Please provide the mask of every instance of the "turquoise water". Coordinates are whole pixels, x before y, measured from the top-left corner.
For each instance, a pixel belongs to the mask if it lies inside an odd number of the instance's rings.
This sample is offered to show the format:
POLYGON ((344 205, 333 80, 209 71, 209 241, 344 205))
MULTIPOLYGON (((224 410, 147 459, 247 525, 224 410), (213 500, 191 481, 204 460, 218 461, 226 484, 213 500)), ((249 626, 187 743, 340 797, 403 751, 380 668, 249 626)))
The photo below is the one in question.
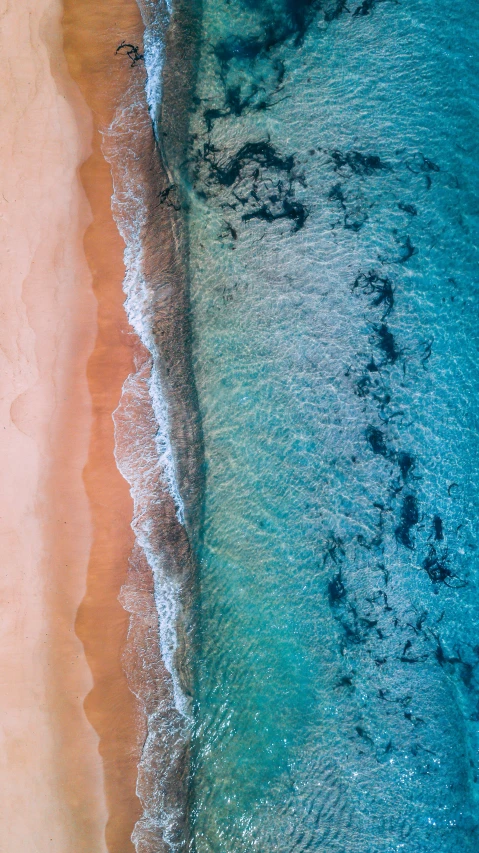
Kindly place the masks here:
POLYGON ((188 173, 191 294, 194 368, 205 444, 204 531, 199 555, 200 586, 192 805, 193 848, 199 853, 232 853, 317 850, 323 853, 462 853, 478 849, 479 600, 477 594, 478 342, 478 56, 476 48, 479 8, 472 0, 443 5, 428 0, 354 3, 205 0, 197 89, 191 119, 188 173))

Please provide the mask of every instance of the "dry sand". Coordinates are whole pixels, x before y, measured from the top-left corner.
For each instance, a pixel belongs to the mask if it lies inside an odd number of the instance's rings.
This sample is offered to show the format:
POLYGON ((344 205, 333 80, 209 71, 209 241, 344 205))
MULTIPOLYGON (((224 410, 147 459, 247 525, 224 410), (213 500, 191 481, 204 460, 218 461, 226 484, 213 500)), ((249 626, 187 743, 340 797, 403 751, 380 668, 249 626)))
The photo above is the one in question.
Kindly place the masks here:
POLYGON ((56 0, 1 0, 1 154, 0 221, 1 271, 0 352, 2 384, 0 430, 1 477, 0 508, 0 853, 127 853, 133 849, 129 838, 141 808, 135 794, 136 766, 142 733, 138 707, 127 687, 120 661, 128 619, 117 600, 132 543, 130 497, 114 463, 112 412, 117 405, 123 381, 131 370, 133 341, 122 308, 123 246, 110 215, 110 173, 100 153, 98 128, 111 118, 111 95, 125 85, 128 62, 114 64, 114 48, 124 38, 138 38, 141 28, 135 0, 68 0, 65 4, 65 55, 62 48, 62 4, 56 0))

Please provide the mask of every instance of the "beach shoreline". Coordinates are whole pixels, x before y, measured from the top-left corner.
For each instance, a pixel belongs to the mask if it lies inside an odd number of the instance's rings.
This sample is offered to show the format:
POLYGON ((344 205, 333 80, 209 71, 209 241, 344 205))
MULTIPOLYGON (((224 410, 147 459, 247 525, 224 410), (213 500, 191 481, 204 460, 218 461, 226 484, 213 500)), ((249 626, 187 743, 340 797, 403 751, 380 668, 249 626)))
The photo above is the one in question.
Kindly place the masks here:
POLYGON ((123 309, 124 246, 111 216, 111 172, 101 153, 101 135, 130 76, 129 59, 114 52, 124 37, 141 39, 142 23, 136 4, 64 3, 48 0, 29 0, 24 4, 7 4, 2 19, 2 49, 7 62, 0 93, 4 109, 1 140, 3 163, 0 235, 2 250, 2 389, 0 451, 4 484, 0 501, 2 637, 0 668, 2 682, 0 788, 4 806, 0 833, 5 849, 39 853, 101 853, 134 850, 130 835, 142 809, 135 792, 139 758, 145 733, 140 706, 129 689, 121 661, 130 619, 118 600, 133 545, 131 497, 115 463, 112 414, 120 398, 122 386, 133 367, 137 344, 123 309), (92 85, 102 102, 89 100, 92 85))
POLYGON ((5 377, 0 448, 6 486, 0 506, 4 549, 0 594, 5 614, 0 665, 6 690, 2 700, 3 746, 0 779, 6 815, 1 835, 10 850, 71 853, 133 853, 135 844, 157 851, 188 837, 189 729, 177 704, 178 690, 190 701, 192 688, 191 649, 196 584, 194 550, 201 491, 201 434, 190 362, 186 212, 168 197, 185 148, 195 48, 194 20, 182 6, 166 36, 165 106, 161 127, 172 136, 158 147, 145 97, 146 72, 142 59, 144 22, 135 1, 29 0, 23 9, 6 7, 3 32, 4 47, 11 62, 1 95, 8 110, 1 146, 10 172, 2 187, 1 244, 8 262, 3 277, 2 357, 5 377), (179 594, 173 660, 168 664, 161 656, 162 593, 157 574, 136 541, 132 528, 134 487, 122 475, 121 429, 130 434, 151 451, 154 486, 150 511, 159 539, 158 562, 179 594), (124 313, 125 237, 117 214, 123 202, 120 175, 126 151, 132 154, 131 173, 144 189, 143 272, 154 294, 150 308, 151 355, 143 347, 124 313), (156 455, 157 412, 152 413, 151 370, 169 407, 169 431, 187 520, 184 526, 156 455), (159 819, 158 796, 163 797, 169 825, 159 819), (127 53, 128 44, 137 50, 138 62, 127 53))
POLYGON ((195 554, 201 508, 201 430, 191 370, 188 277, 188 249, 185 202, 179 172, 186 146, 195 45, 193 15, 183 4, 175 4, 170 17, 160 2, 157 7, 142 6, 145 25, 145 63, 148 76, 148 104, 132 68, 132 81, 125 107, 106 135, 104 148, 114 179, 113 213, 126 244, 127 274, 124 285, 130 321, 150 352, 148 362, 140 360, 136 373, 130 377, 115 415, 117 464, 130 485, 134 503, 133 523, 137 544, 121 600, 132 615, 125 661, 130 684, 147 715, 147 735, 138 771, 138 790, 144 813, 135 828, 134 842, 143 851, 168 851, 172 845, 186 847, 189 835, 189 812, 192 667, 197 576, 195 554))
POLYGON ((93 405, 92 441, 84 478, 92 512, 94 537, 88 572, 87 591, 75 621, 94 679, 94 686, 85 703, 86 714, 99 736, 109 817, 105 833, 108 851, 165 850, 188 839, 189 746, 190 731, 183 707, 192 697, 191 662, 196 573, 192 543, 198 527, 198 507, 201 488, 201 433, 191 372, 185 210, 177 205, 168 167, 160 155, 154 103, 147 104, 146 92, 164 70, 161 129, 170 132, 170 152, 180 164, 185 150, 195 46, 193 17, 180 3, 169 18, 164 7, 139 9, 136 4, 65 0, 63 21, 64 45, 70 71, 93 115, 93 154, 81 168, 81 177, 94 217, 85 237, 85 249, 98 302, 99 335, 87 369, 93 405), (164 40, 165 65, 157 64, 157 49, 164 40), (153 44, 153 66, 145 46, 153 44), (163 424, 161 397, 168 413, 163 424), (180 519, 183 505, 186 525, 180 519))

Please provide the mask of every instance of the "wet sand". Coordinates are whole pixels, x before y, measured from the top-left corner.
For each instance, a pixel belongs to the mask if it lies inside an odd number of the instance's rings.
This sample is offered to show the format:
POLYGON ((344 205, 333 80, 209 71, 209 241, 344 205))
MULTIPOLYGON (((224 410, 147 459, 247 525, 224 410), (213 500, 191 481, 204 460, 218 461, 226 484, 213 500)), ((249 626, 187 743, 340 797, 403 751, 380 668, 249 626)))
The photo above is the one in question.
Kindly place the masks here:
POLYGON ((120 665, 129 619, 116 598, 126 575, 133 538, 130 528, 132 509, 128 488, 114 464, 112 413, 118 403, 122 384, 132 367, 134 343, 122 308, 123 246, 110 213, 111 184, 108 167, 100 153, 98 129, 111 119, 112 95, 122 90, 130 68, 126 58, 113 56, 121 39, 139 38, 141 27, 136 3, 67 1, 64 12, 65 55, 62 48, 61 3, 44 0, 27 0, 2 8, 2 99, 0 228, 2 300, 0 350, 2 381, 0 440, 2 491, 0 497, 0 598, 3 616, 0 625, 0 793, 1 799, 0 848, 13 853, 90 853, 134 850, 129 837, 141 810, 135 794, 137 760, 144 733, 140 713, 120 665))
MULTIPOLYGON (((145 734, 144 721, 135 698, 129 689, 121 660, 126 640, 129 616, 118 601, 121 586, 125 582, 134 538, 131 528, 132 506, 128 487, 115 464, 112 413, 118 405, 123 382, 133 369, 133 357, 139 345, 127 322, 123 306, 124 245, 113 219, 111 209, 112 183, 109 166, 101 152, 102 131, 107 129, 131 79, 131 60, 124 54, 115 55, 116 48, 124 40, 141 46, 142 22, 135 0, 65 0, 63 22, 64 48, 70 72, 92 112, 94 125, 91 156, 81 168, 81 179, 92 210, 93 220, 85 235, 85 251, 93 279, 93 289, 98 302, 98 334, 87 372, 93 410, 92 434, 84 479, 92 513, 93 542, 88 569, 87 591, 78 613, 75 630, 83 643, 95 686, 85 702, 86 715, 100 737, 100 751, 103 761, 106 800, 109 814, 106 832, 107 848, 112 853, 132 852, 131 832, 141 813, 140 803, 135 793, 139 757, 145 734)), ((134 68, 135 76, 144 80, 143 66, 134 68)))

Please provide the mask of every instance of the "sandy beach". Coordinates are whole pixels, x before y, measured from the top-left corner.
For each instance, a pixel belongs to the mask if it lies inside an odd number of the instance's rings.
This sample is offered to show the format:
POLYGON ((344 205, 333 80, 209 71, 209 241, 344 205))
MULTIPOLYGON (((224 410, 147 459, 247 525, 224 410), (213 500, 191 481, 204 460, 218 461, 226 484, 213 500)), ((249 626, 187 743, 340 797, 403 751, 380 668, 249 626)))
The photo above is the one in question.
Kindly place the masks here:
POLYGON ((100 128, 107 126, 129 70, 128 60, 115 62, 115 48, 122 39, 141 38, 137 4, 68 0, 65 5, 47 0, 2 3, 2 49, 3 53, 1 154, 3 169, 0 203, 1 286, 2 290, 1 341, 2 382, 0 440, 2 487, 0 498, 1 567, 0 720, 0 788, 3 808, 0 820, 0 851, 87 853, 134 850, 129 835, 141 810, 135 792, 137 762, 143 733, 140 713, 120 665, 129 617, 116 599, 126 574, 132 544, 130 495, 114 461, 112 414, 132 365, 134 343, 122 308, 123 246, 110 212, 111 181, 108 167, 100 152, 100 128))

